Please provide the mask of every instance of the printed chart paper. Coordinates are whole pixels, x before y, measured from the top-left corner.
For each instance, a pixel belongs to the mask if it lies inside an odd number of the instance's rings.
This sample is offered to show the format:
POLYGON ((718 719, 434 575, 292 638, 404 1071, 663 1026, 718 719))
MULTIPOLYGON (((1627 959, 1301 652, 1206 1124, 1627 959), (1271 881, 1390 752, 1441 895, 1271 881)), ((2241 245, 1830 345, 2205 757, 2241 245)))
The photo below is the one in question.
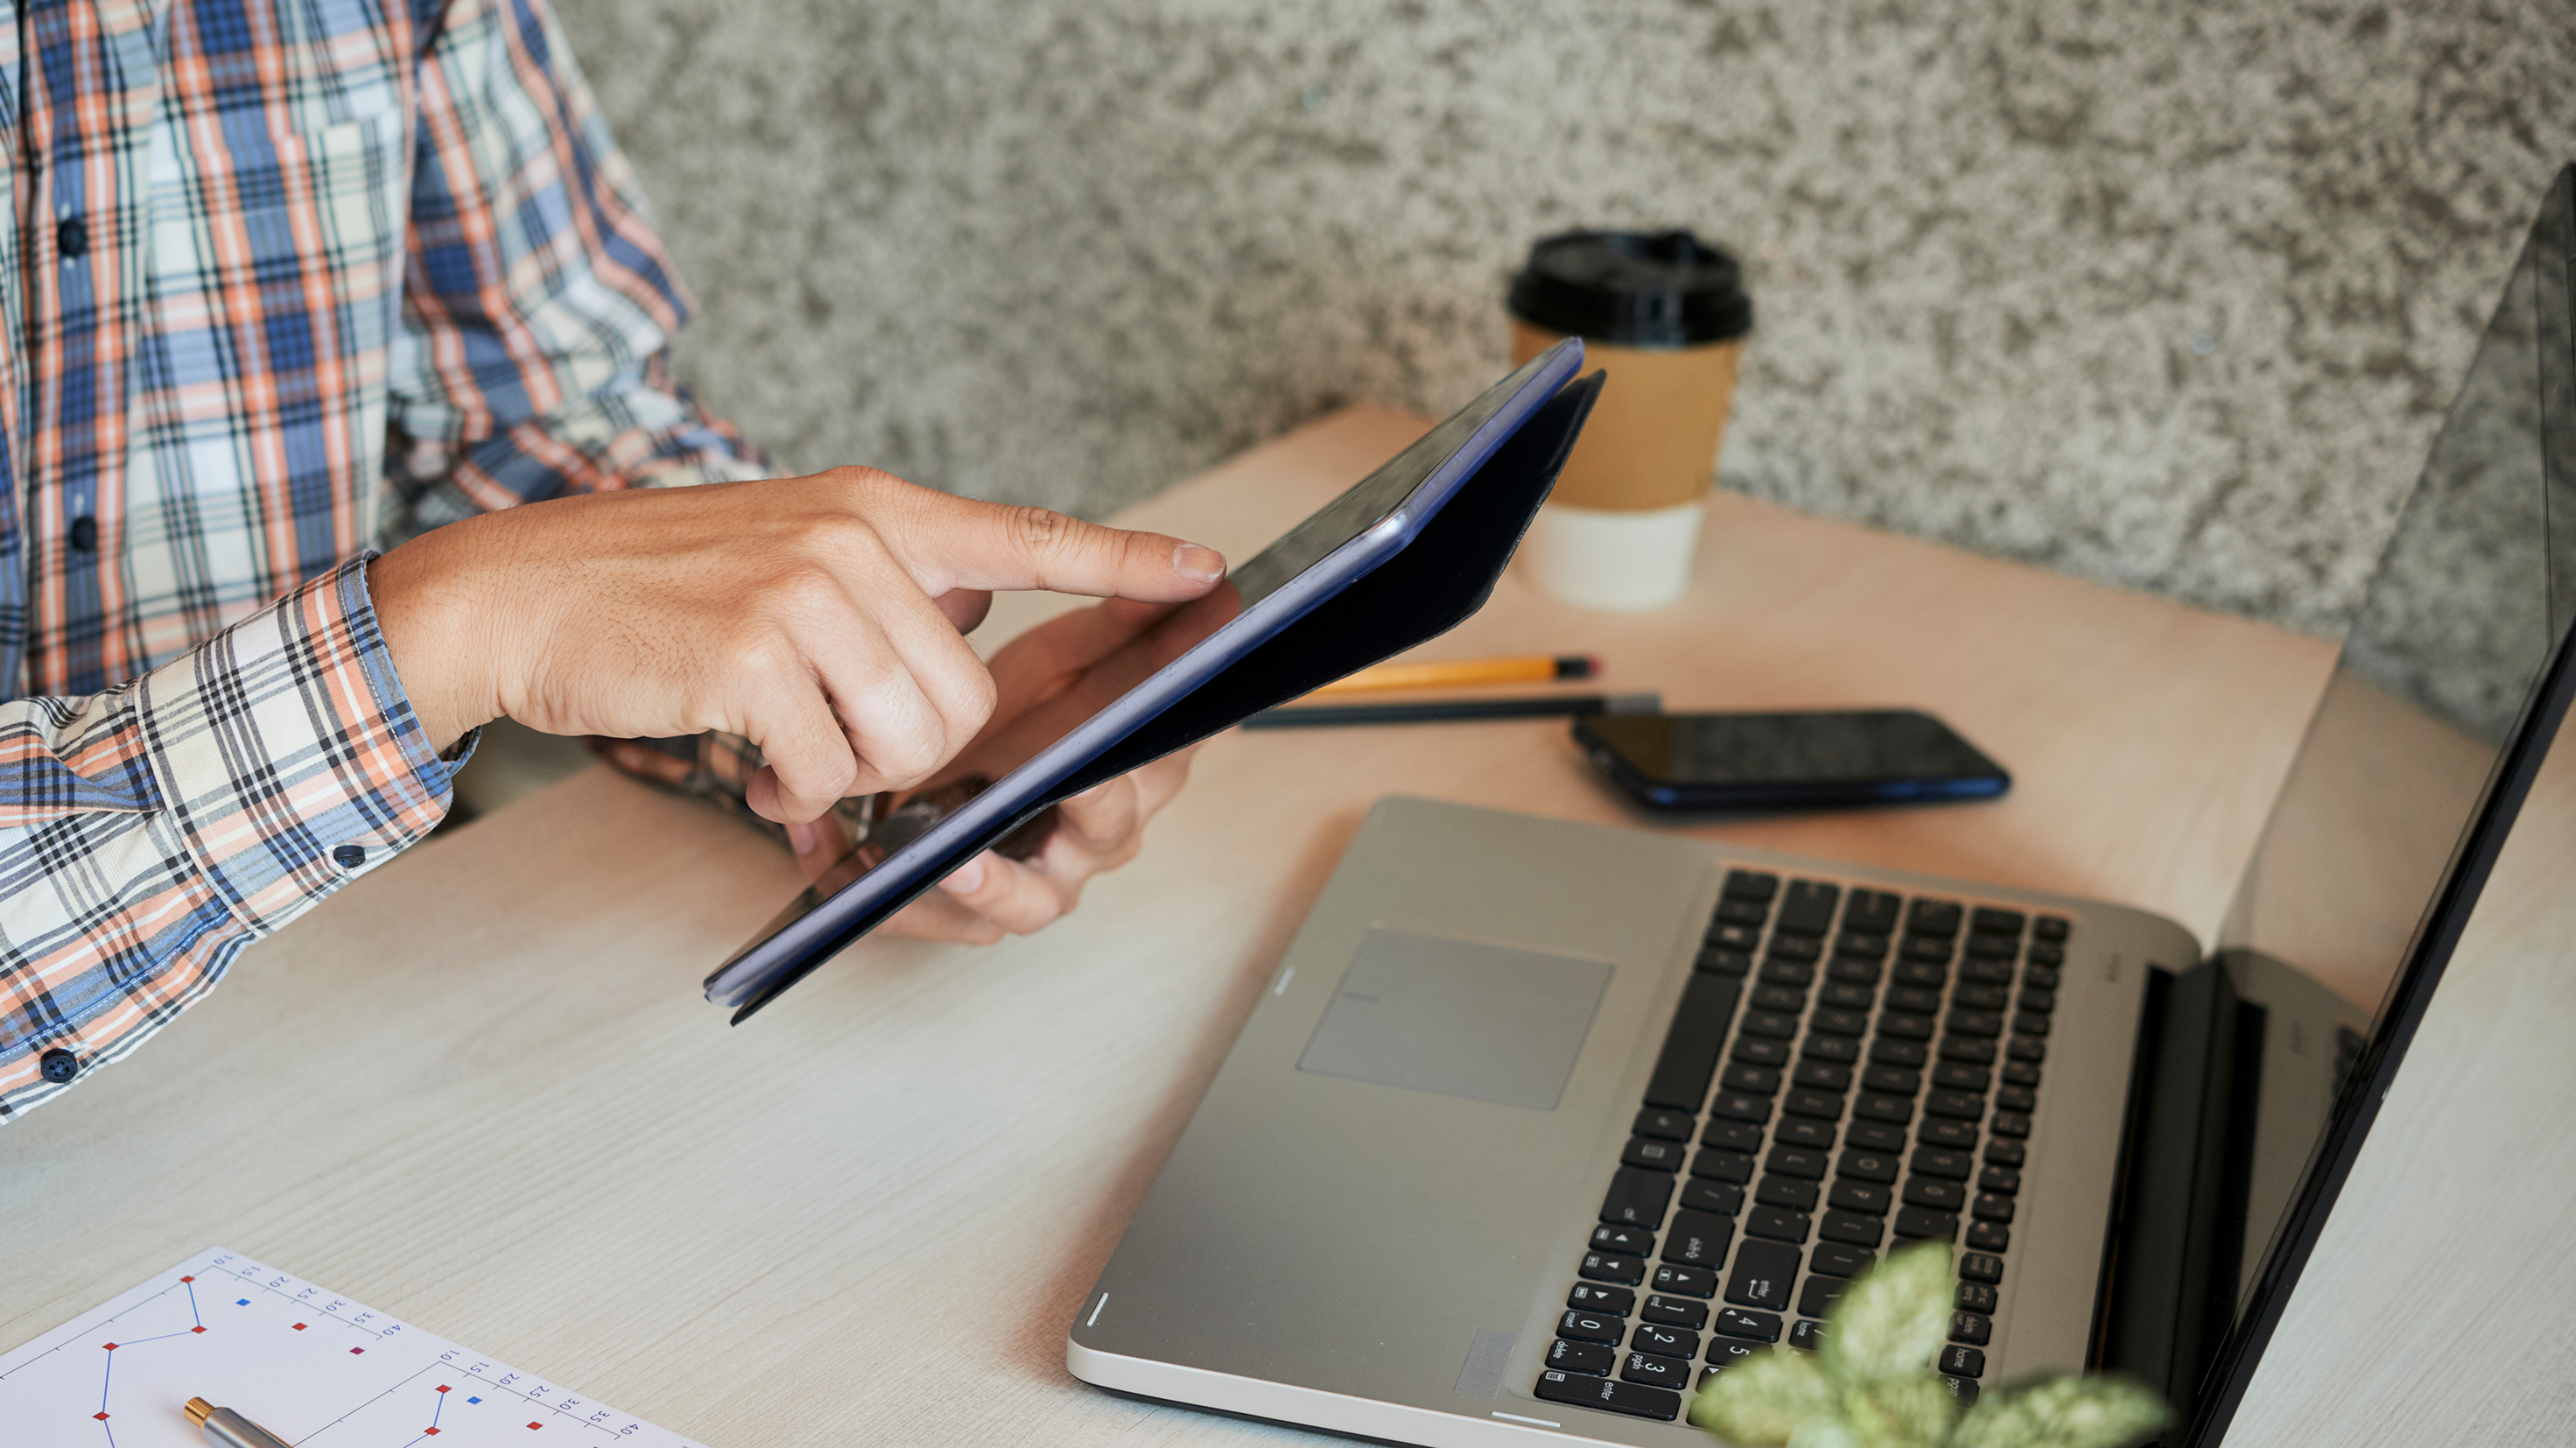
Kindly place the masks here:
POLYGON ((243 1256, 220 1248, 207 1251, 0 1358, 0 1436, 10 1448, 202 1448, 205 1441, 181 1410, 191 1396, 234 1410, 297 1448, 704 1448, 696 1443, 478 1354, 243 1256))

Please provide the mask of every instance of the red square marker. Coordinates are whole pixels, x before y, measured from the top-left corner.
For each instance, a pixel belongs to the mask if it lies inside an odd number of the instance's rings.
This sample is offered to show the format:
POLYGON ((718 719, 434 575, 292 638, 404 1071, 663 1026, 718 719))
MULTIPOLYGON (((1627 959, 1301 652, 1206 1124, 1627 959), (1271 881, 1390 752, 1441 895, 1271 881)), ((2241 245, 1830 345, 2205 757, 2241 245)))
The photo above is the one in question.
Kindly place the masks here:
POLYGON ((349 1350, 352 1355, 358 1355, 363 1353, 365 1349, 354 1347, 349 1350))
POLYGON ((448 1385, 440 1385, 434 1390, 440 1393, 445 1393, 451 1390, 448 1385))
POLYGON ((118 1343, 110 1342, 103 1345, 105 1350, 113 1351, 118 1347, 118 1343))
POLYGON ((194 1333, 202 1333, 207 1330, 203 1325, 192 1327, 191 1331, 194 1333))
POLYGON ((293 1330, 305 1330, 307 1324, 299 1322, 293 1325, 293 1330))
POLYGON ((194 1279, 193 1276, 183 1276, 181 1280, 184 1283, 192 1283, 194 1279))
POLYGON ((526 1426, 531 1430, 537 1430, 541 1428, 541 1424, 536 1421, 532 1421, 526 1426))
POLYGON ((424 1430, 424 1434, 433 1436, 438 1434, 441 1430, 436 1427, 429 1427, 424 1430))
POLYGON ((103 1411, 93 1415, 96 1420, 104 1421, 111 1415, 103 1411))

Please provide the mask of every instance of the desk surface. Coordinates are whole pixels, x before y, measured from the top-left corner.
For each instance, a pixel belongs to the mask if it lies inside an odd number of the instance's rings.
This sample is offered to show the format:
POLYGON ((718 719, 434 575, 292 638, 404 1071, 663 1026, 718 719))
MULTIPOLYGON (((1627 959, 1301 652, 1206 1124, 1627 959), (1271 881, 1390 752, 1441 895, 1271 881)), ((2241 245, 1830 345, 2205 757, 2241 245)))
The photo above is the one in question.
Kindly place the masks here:
MULTIPOLYGON (((870 942, 738 1031, 697 997, 698 980, 796 887, 789 860, 739 824, 593 769, 419 849, 243 955, 225 985, 138 1054, 0 1134, 0 1346, 24 1340, 205 1245, 224 1244, 724 1448, 820 1442, 1224 1443, 1299 1436, 1093 1393, 1063 1371, 1062 1332, 1368 801, 1396 790, 1592 821, 1635 821, 1573 754, 1560 722, 1227 735, 1211 743, 1135 865, 1094 884, 1082 912, 1039 936, 983 951, 870 942)), ((2015 793, 1991 804, 1691 828, 1703 837, 2120 900, 2212 932, 2331 659, 2326 645, 2259 626, 1720 494, 1689 598, 1647 617, 1575 614, 1507 577, 1488 609, 1423 654, 1596 650, 1611 689, 1659 688, 1675 708, 1919 704, 1938 711, 2017 772, 2015 793)), ((2564 1364, 2576 1270, 2559 1267, 2571 1200, 2563 1152, 2536 1164, 2502 1135, 2461 1170, 2523 1173, 2488 1202, 2527 1270, 2436 1337, 2387 1317, 2310 1330, 2292 1383, 2258 1383, 2259 1441, 2402 1442, 2537 1435, 2576 1411, 2564 1364), (2481 1378, 2445 1395, 2403 1390, 2431 1353, 2481 1378), (2538 1320, 2553 1334, 2529 1350, 2473 1350, 2538 1320), (2343 1403, 2342 1427, 2291 1422, 2343 1403)), ((1126 515, 1243 556, 1415 435, 1420 418, 1355 408, 1259 449, 1126 515)), ((2524 971, 2478 996, 2382 1129, 2420 1143, 2449 1102, 2491 1080, 2546 984, 2524 971)), ((2438 1261, 2391 1263, 2420 1238, 2392 1227, 2353 1245, 2372 1311, 2444 1306, 2482 1235, 2445 1222, 2438 1261)), ((2403 1173, 2365 1164, 2355 1189, 2404 1195, 2403 1173)), ((1055 605, 1023 598, 998 611, 996 636, 1055 605)))

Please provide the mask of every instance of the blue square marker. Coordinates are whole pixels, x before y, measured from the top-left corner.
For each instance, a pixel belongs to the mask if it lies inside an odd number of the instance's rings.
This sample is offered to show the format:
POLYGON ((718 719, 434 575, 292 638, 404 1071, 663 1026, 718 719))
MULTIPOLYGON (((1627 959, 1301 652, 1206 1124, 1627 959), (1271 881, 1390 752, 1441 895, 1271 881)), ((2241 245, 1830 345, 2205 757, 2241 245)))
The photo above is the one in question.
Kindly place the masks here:
POLYGON ((474 1396, 467 1399, 469 1404, 478 1404, 482 1401, 478 1396, 474 1396))
POLYGON ((237 1305, 249 1305, 249 1299, 237 1299, 237 1305))

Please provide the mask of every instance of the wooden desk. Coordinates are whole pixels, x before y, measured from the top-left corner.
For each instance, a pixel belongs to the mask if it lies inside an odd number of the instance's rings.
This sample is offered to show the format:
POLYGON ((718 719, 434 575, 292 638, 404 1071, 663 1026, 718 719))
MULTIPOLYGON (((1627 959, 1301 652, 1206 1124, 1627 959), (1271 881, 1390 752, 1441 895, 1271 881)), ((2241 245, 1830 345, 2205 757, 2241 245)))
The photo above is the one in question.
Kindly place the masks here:
MULTIPOLYGON (((1227 736, 1211 743, 1137 864, 1094 885, 1081 913, 1039 936, 983 951, 869 943, 739 1031, 697 997, 698 979, 795 888, 789 860, 740 825, 594 769, 420 849, 244 955, 226 985, 130 1060, 0 1133, 0 1345, 20 1342, 206 1245, 225 1244, 711 1444, 1243 1442, 1300 1436, 1099 1395, 1064 1373, 1063 1330, 1368 801, 1397 790, 1594 821, 1632 818, 1587 775, 1558 722, 1227 736)), ((2014 795, 1992 804, 1694 829, 1707 837, 2113 898, 2212 930, 2330 661, 2326 645, 2259 626, 1721 495, 1688 600, 1642 619, 1570 613, 1508 578, 1488 610, 1425 654, 1598 650, 1611 688, 1659 688, 1676 707, 1922 703, 2015 768, 2014 795)), ((1135 510, 1127 520, 1198 538, 1240 557, 1411 438, 1420 419, 1363 408, 1335 415, 1135 510)), ((2515 1410, 2570 1406, 2563 1369, 2534 1351, 2483 1356, 2515 1410)), ((2321 1328, 2349 1349, 2325 1369, 2421 1360, 2385 1319, 2321 1328)), ((2381 1410, 2313 1441, 2488 1441, 2381 1410)), ((2523 1244, 2529 1274, 2568 1296, 2560 1232, 2523 1244)), ((2531 1326, 2478 1305, 2458 1319, 2496 1335, 2531 1326)), ((2526 1175, 2567 1177, 2563 1151, 2524 1152, 2526 1175)), ((1015 600, 993 634, 1052 605, 1015 600)), ((2419 1308, 2456 1288, 2413 1287, 2419 1308)), ((2482 1029, 2511 1032, 2501 1001, 2482 1029)))

